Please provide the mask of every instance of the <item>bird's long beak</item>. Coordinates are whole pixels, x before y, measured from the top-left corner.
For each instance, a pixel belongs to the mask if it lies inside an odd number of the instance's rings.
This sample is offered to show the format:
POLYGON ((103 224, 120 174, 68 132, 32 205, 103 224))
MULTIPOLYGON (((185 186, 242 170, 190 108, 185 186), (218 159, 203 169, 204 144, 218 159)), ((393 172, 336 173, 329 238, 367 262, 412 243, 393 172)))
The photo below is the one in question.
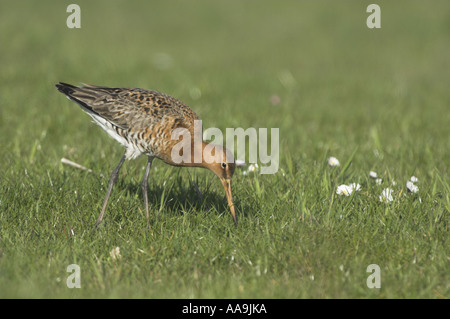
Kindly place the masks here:
POLYGON ((227 199, 231 212, 233 219, 235 225, 237 225, 237 221, 235 213, 234 205, 232 196, 231 185, 231 179, 229 179, 221 178, 221 181, 225 190, 226 195, 227 199))

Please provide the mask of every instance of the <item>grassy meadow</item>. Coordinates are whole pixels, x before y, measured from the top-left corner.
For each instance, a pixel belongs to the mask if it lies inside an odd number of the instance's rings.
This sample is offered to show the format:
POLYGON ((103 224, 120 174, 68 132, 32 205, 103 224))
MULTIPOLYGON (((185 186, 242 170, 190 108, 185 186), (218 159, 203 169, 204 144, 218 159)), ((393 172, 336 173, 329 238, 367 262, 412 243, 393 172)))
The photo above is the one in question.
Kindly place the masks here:
POLYGON ((0 1, 0 298, 450 298, 450 247, 449 243, 450 199, 450 5, 448 1, 377 1, 381 8, 381 30, 366 27, 368 1, 76 1, 81 8, 81 29, 69 29, 66 25, 68 1, 7 1, 0 1), (147 160, 143 157, 125 163, 114 188, 104 220, 97 233, 90 233, 102 206, 109 176, 123 154, 123 148, 99 128, 75 103, 69 101, 53 86, 58 82, 153 89, 174 96, 192 107, 203 120, 203 127, 279 128, 279 170, 275 175, 246 174, 246 168, 237 169, 232 183, 239 224, 234 227, 220 181, 209 171, 192 168, 174 168, 155 159, 149 178, 151 230, 147 230, 140 184, 147 160), (81 288, 69 289, 66 284, 69 264, 80 265, 81 288), (381 287, 372 289, 366 285, 369 264, 380 265, 381 287), (360 183, 361 189, 348 197, 336 194, 339 184, 360 183), (416 175, 419 192, 408 193, 405 182, 416 175), (63 157, 93 170, 89 173, 60 162, 63 157), (378 199, 384 188, 392 188, 392 201, 382 202, 378 199), (332 155, 341 161, 339 167, 330 167, 327 162, 332 155), (191 182, 195 180, 204 197, 200 199, 191 182), (382 180, 379 185, 368 172, 375 171, 382 180))

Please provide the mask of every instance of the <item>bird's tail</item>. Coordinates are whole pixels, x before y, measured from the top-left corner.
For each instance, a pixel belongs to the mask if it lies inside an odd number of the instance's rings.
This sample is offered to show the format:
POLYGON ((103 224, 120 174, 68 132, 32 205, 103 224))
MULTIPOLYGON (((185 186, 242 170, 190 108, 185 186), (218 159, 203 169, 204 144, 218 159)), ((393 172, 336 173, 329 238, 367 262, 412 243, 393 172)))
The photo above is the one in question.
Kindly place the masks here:
POLYGON ((81 83, 85 86, 80 87, 65 83, 60 82, 55 86, 59 91, 66 95, 66 97, 76 103, 100 125, 106 121, 115 126, 126 129, 127 125, 126 121, 121 121, 117 116, 117 111, 110 108, 114 106, 112 102, 107 105, 100 103, 96 103, 97 99, 102 99, 106 100, 120 88, 111 88, 99 86, 95 86, 81 83))
POLYGON ((89 113, 93 113, 98 114, 91 108, 90 104, 96 97, 92 93, 85 90, 84 87, 78 87, 64 82, 60 82, 55 86, 61 93, 65 94, 67 98, 75 102, 80 105, 83 109, 89 113))
POLYGON ((73 85, 62 82, 59 82, 56 86, 58 90, 68 96, 69 96, 76 91, 75 90, 79 87, 77 87, 73 85))

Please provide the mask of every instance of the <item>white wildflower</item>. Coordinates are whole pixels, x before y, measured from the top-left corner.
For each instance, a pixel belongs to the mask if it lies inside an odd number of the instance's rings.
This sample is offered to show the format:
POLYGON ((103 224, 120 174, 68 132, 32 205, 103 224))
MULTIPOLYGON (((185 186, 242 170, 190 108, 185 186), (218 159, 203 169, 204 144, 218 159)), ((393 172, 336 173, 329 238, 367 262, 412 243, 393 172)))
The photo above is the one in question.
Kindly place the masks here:
POLYGON ((412 193, 417 193, 419 190, 418 186, 417 186, 411 181, 407 181, 406 186, 408 191, 412 193))
POLYGON ((370 171, 369 174, 370 177, 376 179, 377 177, 377 173, 373 171, 370 171))
POLYGON ((414 176, 411 176, 410 181, 414 183, 417 183, 418 182, 418 178, 414 176))
POLYGON ((328 165, 332 167, 340 166, 340 163, 338 159, 334 157, 330 157, 328 160, 328 165))
POLYGON ((350 196, 353 192, 354 191, 358 191, 361 189, 361 185, 359 184, 353 183, 349 185, 347 185, 343 184, 337 187, 337 191, 335 192, 339 195, 341 195, 350 196))
POLYGON ((353 190, 352 188, 347 185, 343 184, 339 186, 338 185, 336 193, 339 195, 341 195, 350 196, 353 190))
POLYGON ((244 170, 242 173, 243 176, 248 176, 246 175, 252 174, 258 172, 259 172, 259 168, 258 164, 254 163, 248 166, 247 170, 244 170))
POLYGON ((393 190, 389 188, 385 188, 387 189, 384 189, 379 197, 379 200, 382 202, 389 202, 393 201, 393 199, 392 194, 393 190))
POLYGON ((355 191, 359 191, 361 189, 361 185, 359 184, 354 183, 347 185, 349 186, 352 188, 352 192, 353 190, 355 191))
POLYGON ((117 248, 113 248, 110 252, 110 255, 113 260, 118 259, 122 258, 121 257, 120 251, 120 247, 115 247, 117 248))
POLYGON ((377 178, 375 181, 375 182, 377 185, 381 185, 382 181, 382 179, 381 178, 377 178))

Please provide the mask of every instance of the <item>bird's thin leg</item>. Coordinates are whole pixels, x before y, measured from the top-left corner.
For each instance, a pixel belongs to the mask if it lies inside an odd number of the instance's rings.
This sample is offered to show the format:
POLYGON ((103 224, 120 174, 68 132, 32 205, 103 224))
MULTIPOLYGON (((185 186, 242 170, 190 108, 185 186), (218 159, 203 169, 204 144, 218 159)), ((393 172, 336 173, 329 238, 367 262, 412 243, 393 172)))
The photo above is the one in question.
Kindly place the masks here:
POLYGON ((201 200, 203 200, 203 195, 199 189, 199 188, 197 184, 194 180, 189 172, 190 171, 187 171, 189 176, 189 178, 191 181, 195 191, 201 200))
POLYGON ((148 187, 148 182, 149 174, 151 167, 153 159, 153 157, 149 156, 148 157, 148 162, 146 167, 144 176, 142 180, 141 185, 143 193, 145 208, 147 224, 148 228, 150 228, 149 218, 148 199, 148 191, 147 193, 148 187))
POLYGON ((118 174, 120 169, 126 158, 126 156, 124 155, 117 166, 113 171, 110 177, 109 183, 106 195, 102 209, 101 213, 100 214, 94 227, 94 230, 96 230, 101 222, 105 213, 109 198, 114 184, 118 177, 118 174))
POLYGON ((203 200, 203 195, 199 189, 198 186, 194 180, 192 180, 192 183, 196 192, 200 199, 201 200, 203 200))
MULTIPOLYGON (((188 173, 195 191, 199 197, 202 202, 204 199, 204 197, 197 184, 191 176, 188 170, 188 173)), ((205 208, 209 210, 210 207, 208 203, 205 203, 205 208)))

